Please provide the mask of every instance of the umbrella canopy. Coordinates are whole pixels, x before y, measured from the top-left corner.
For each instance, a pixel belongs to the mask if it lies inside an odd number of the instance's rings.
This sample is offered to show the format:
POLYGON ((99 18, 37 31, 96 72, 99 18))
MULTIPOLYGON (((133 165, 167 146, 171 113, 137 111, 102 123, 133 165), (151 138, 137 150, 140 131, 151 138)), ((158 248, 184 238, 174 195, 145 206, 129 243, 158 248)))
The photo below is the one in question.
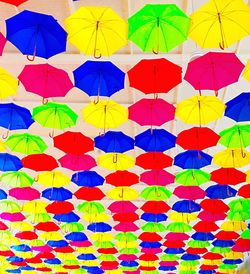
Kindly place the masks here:
POLYGON ((53 16, 36 12, 25 10, 6 20, 6 24, 7 34, 6 38, 15 46, 25 55, 30 55, 34 57, 29 60, 34 60, 35 56, 41 57, 47 59, 66 50, 66 39, 67 35, 64 29, 59 25, 57 21, 53 16), (25 39, 26 43, 22 43, 25 39))
POLYGON ((119 170, 115 172, 110 174, 105 177, 106 181, 106 183, 110 184, 116 187, 123 186, 131 186, 135 184, 139 183, 139 176, 126 170, 122 171, 119 170))
POLYGON ((172 193, 167 189, 161 186, 150 186, 152 187, 147 187, 141 192, 140 196, 146 200, 162 201, 163 200, 169 199, 172 193))
POLYGON ((200 204, 203 209, 205 210, 213 213, 226 212, 230 209, 229 208, 222 200, 210 199, 204 199, 200 204))
POLYGON ((162 99, 142 99, 130 106, 129 107, 129 119, 134 121, 140 125, 143 126, 147 125, 152 126, 160 126, 167 122, 172 120, 174 119, 175 111, 175 107, 162 99), (144 114, 147 113, 147 115, 144 114))
POLYGON ((104 96, 109 97, 124 88, 125 73, 109 61, 86 61, 85 63, 73 71, 75 83, 75 86, 84 91, 87 95, 92 96, 104 96))
POLYGON ((105 196, 103 192, 98 188, 97 187, 93 188, 87 187, 80 187, 74 194, 74 196, 78 199, 89 201, 100 200, 104 198, 105 196))
POLYGON ((20 171, 8 171, 10 172, 5 172, 1 174, 0 181, 5 184, 12 187, 27 187, 32 186, 33 182, 34 184, 34 179, 24 172, 20 171))
POLYGON ((136 159, 136 164, 144 169, 148 169, 159 170, 163 169, 172 165, 173 159, 169 156, 161 152, 148 152, 138 156, 136 159))
POLYGON ((186 186, 198 186, 202 184, 210 181, 210 174, 205 172, 201 170, 193 169, 190 169, 183 171, 176 174, 176 176, 175 181, 180 184, 186 186))
POLYGON ((1 2, 7 3, 13 5, 18 6, 27 1, 28 0, 1 0, 1 2))
POLYGON ((137 210, 138 209, 132 202, 128 201, 116 201, 118 202, 113 202, 108 208, 111 212, 118 213, 129 212, 133 212, 137 210))
POLYGON ((237 193, 237 191, 231 187, 227 185, 215 185, 208 187, 206 190, 206 196, 210 198, 211 199, 224 199, 234 197, 237 193))
POLYGON ((7 153, 0 153, 0 170, 3 171, 17 171, 23 167, 22 163, 18 157, 7 153))
POLYGON ((145 212, 152 213, 156 214, 166 212, 170 210, 170 207, 163 201, 148 201, 140 208, 145 212))
POLYGON ((186 199, 195 200, 199 199, 203 199, 205 197, 206 193, 206 192, 199 187, 197 186, 180 186, 176 187, 173 193, 174 194, 179 198, 186 199))
POLYGON ((70 212, 74 210, 74 205, 67 201, 55 201, 45 207, 47 213, 56 214, 65 214, 70 212))
POLYGON ((32 154, 34 155, 29 155, 23 158, 22 158, 21 162, 22 160, 23 167, 36 171, 50 171, 58 167, 58 164, 56 160, 53 156, 45 154, 32 154))
POLYGON ((147 4, 141 9, 133 15, 128 19, 129 25, 129 39, 146 52, 152 52, 156 53, 161 52, 167 52, 184 42, 187 38, 190 21, 188 17, 177 5, 173 4, 147 4))
POLYGON ((143 182, 148 185, 156 185, 165 186, 174 182, 175 176, 172 174, 164 170, 152 170, 144 172, 140 175, 140 181, 143 182))
POLYGON ((102 56, 110 56, 120 48, 127 44, 127 23, 117 14, 109 7, 86 6, 82 6, 65 20, 65 26, 68 33, 68 42, 72 44, 86 55, 92 55, 96 58, 100 58, 102 56), (107 41, 112 41, 112 43, 107 43, 107 41))
POLYGON ((193 60, 189 62, 186 73, 184 79, 190 83, 195 89, 201 91, 202 89, 209 90, 214 90, 217 95, 218 90, 223 88, 238 81, 242 71, 244 69, 244 65, 237 57, 234 53, 210 52, 204 55, 193 60))
POLYGON ((9 195, 13 197, 18 200, 25 200, 30 201, 41 198, 40 197, 40 192, 34 188, 28 187, 25 187, 21 188, 13 188, 10 190, 9 191, 9 195))
POLYGON ((183 200, 181 201, 175 202, 173 206, 172 205, 172 210, 174 210, 178 212, 187 213, 197 212, 200 211, 201 208, 200 205, 191 200, 183 200))
POLYGON ((239 170, 232 168, 221 168, 211 172, 211 181, 213 181, 219 184, 228 185, 236 185, 246 181, 246 174, 239 170))
POLYGON ((248 24, 246 23, 250 18, 250 8, 243 1, 239 0, 231 2, 230 0, 223 1, 218 3, 211 0, 191 14, 191 23, 189 31, 189 37, 194 40, 197 44, 203 48, 219 48, 223 49, 228 47, 242 38, 245 37, 250 30, 248 24))
POLYGON ((43 191, 42 192, 42 197, 46 198, 47 199, 53 201, 64 201, 72 198, 72 193, 68 190, 62 187, 57 188, 55 187, 51 187, 53 188, 48 188, 43 191))
POLYGON ((248 185, 243 185, 243 186, 239 188, 238 193, 238 195, 243 197, 246 198, 250 198, 250 191, 249 193, 250 189, 250 185, 246 184, 248 185))
POLYGON ((0 32, 0 56, 2 56, 5 46, 7 41, 4 35, 0 32))
MULTIPOLYGON (((1 90, 0 95, 0 99, 2 100, 16 94, 17 93, 18 85, 18 80, 7 71, 4 68, 0 67, 0 88, 1 90)), ((2 33, 0 36, 0 41, 1 39, 1 37, 2 33)))
POLYGON ((107 197, 114 200, 134 200, 138 198, 139 194, 137 191, 132 188, 123 186, 125 187, 117 187, 110 190, 106 193, 107 197))
POLYGON ((96 166, 96 162, 95 160, 92 156, 85 154, 81 155, 67 154, 65 155, 59 159, 58 160, 62 167, 69 169, 73 171, 86 170, 88 170, 96 166))
POLYGON ((155 93, 153 94, 162 93, 166 93, 176 86, 182 82, 182 68, 179 66, 167 60, 167 59, 162 58, 160 59, 148 59, 142 60, 138 63, 132 68, 128 72, 130 86, 139 90, 146 94, 155 93))
POLYGON ((65 174, 59 171, 46 171, 39 173, 37 177, 37 182, 45 186, 50 187, 60 187, 68 185, 70 182, 70 178, 65 174))
POLYGON ((248 81, 250 81, 250 60, 248 60, 243 72, 242 76, 248 81))
POLYGON ((99 165, 109 170, 126 170, 133 167, 135 164, 135 159, 132 157, 128 155, 120 153, 107 153, 98 157, 98 165, 99 165))
POLYGON ((79 172, 72 175, 71 180, 73 182, 77 185, 80 186, 93 187, 103 185, 104 181, 105 181, 103 177, 96 172, 94 171, 81 171, 83 172, 79 172))

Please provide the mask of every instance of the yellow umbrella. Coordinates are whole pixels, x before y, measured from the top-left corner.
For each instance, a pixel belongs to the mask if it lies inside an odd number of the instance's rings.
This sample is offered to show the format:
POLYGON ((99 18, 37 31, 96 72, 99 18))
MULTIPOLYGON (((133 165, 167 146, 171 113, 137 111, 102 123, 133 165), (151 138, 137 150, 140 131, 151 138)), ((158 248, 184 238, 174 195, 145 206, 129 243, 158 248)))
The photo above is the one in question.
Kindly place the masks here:
POLYGON ((24 221, 20 222, 11 222, 9 226, 11 230, 24 231, 33 231, 34 229, 34 227, 30 224, 27 222, 24 221))
POLYGON ((249 182, 250 184, 250 170, 249 170, 245 172, 247 176, 246 177, 246 182, 249 182))
POLYGON ((219 165, 220 167, 227 168, 243 167, 244 166, 250 164, 250 154, 248 151, 241 149, 226 149, 222 151, 215 154, 213 158, 213 163, 219 165))
POLYGON ((148 261, 140 260, 139 264, 141 265, 139 266, 150 267, 157 267, 158 266, 158 262, 156 261, 148 261))
POLYGON ((70 178, 66 175, 63 173, 59 171, 47 171, 40 173, 37 178, 37 182, 47 187, 62 187, 68 185, 70 182, 70 178))
POLYGON ((95 253, 96 251, 93 246, 89 246, 91 247, 77 247, 75 248, 76 252, 86 254, 91 253, 95 253))
POLYGON ((2 100, 17 93, 18 85, 18 80, 7 71, 4 68, 0 67, 0 100, 2 100))
MULTIPOLYGON (((0 152, 2 152, 6 150, 4 142, 1 140, 0 141, 0 152)), ((1 90, 0 93, 1 95, 1 90)))
POLYGON ((114 101, 112 100, 100 100, 97 102, 92 102, 82 109, 83 119, 86 122, 98 128, 102 128, 104 129, 115 128, 119 126, 128 120, 128 109, 120 105, 114 101))
POLYGON ((49 204, 45 202, 40 200, 32 200, 34 201, 29 201, 24 204, 22 210, 23 212, 32 214, 47 213, 46 208, 48 205, 49 204))
POLYGON ((188 222, 193 221, 197 219, 197 214, 193 213, 184 213, 173 211, 169 214, 169 219, 173 221, 179 222, 183 222, 190 223, 188 222))
POLYGON ((65 21, 65 27, 68 34, 68 41, 85 54, 92 55, 96 58, 100 58, 102 56, 109 56, 119 49, 127 44, 127 35, 128 37, 127 23, 117 14, 109 7, 83 6, 75 12, 68 17, 65 21))
POLYGON ((116 242, 116 246, 119 248, 136 248, 138 247, 138 243, 135 241, 125 242, 127 241, 118 241, 120 242, 116 242))
POLYGON ((139 193, 135 189, 128 187, 115 187, 107 192, 106 195, 108 197, 111 199, 116 200, 134 200, 138 198, 139 197, 139 193))
POLYGON ((246 80, 250 82, 250 59, 249 59, 246 65, 242 75, 246 80))
POLYGON ((65 260, 76 260, 76 258, 75 254, 71 253, 67 253, 59 252, 58 250, 57 255, 57 256, 60 260, 64 261, 65 260))
POLYGON ((105 222, 109 220, 110 218, 110 216, 104 213, 92 214, 86 214, 88 213, 84 214, 82 218, 86 221, 90 223, 95 222, 105 222))
POLYGON ((97 232, 90 235, 91 240, 96 241, 101 241, 99 242, 108 241, 112 241, 114 238, 112 234, 108 232, 97 232))
POLYGON ((244 254, 241 252, 235 252, 231 251, 229 252, 224 254, 225 259, 244 259, 244 254))
POLYGON ((62 240, 63 238, 62 234, 58 232, 45 232, 43 233, 42 233, 38 236, 41 236, 39 237, 47 241, 55 241, 62 240))
POLYGON ((205 265, 211 265, 209 266, 214 265, 218 265, 222 263, 222 260, 214 259, 215 260, 205 259, 203 261, 204 266, 205 265))
POLYGON ((247 224, 245 222, 241 221, 226 221, 220 226, 221 230, 230 231, 242 231, 246 229, 247 228, 247 224))
POLYGON ((107 153, 98 157, 98 165, 99 165, 109 170, 126 170, 133 167, 135 164, 135 159, 132 157, 123 153, 107 153))
POLYGON ((36 256, 32 253, 34 252, 28 251, 30 252, 21 252, 15 251, 15 255, 19 257, 27 259, 33 258, 36 256))
POLYGON ((228 47, 242 38, 250 34, 250 8, 241 0, 211 0, 197 10, 190 16, 191 22, 189 33, 189 37, 192 39, 203 48, 219 48, 223 49, 228 47))
POLYGON ((107 270, 106 269, 105 274, 120 274, 125 273, 123 271, 118 269, 113 269, 115 270, 107 270))
POLYGON ((226 106, 225 105, 221 100, 214 96, 213 96, 196 95, 184 100, 177 104, 176 111, 176 116, 184 122, 188 124, 199 124, 197 125, 207 124, 223 116, 224 112, 226 106))

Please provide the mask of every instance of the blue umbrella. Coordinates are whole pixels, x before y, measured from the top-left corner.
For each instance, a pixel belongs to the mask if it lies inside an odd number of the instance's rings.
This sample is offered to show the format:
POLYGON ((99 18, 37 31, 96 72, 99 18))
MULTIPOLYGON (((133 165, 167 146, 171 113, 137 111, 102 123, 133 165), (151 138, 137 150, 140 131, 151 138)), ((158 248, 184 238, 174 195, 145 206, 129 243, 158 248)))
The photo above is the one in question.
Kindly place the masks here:
POLYGON ((187 260, 185 261, 193 260, 191 261, 195 260, 199 260, 200 258, 200 256, 196 254, 186 254, 188 253, 184 254, 181 256, 182 261, 183 260, 187 260))
POLYGON ((48 245, 53 248, 61 247, 65 247, 69 245, 67 241, 65 240, 59 240, 57 241, 51 240, 47 242, 47 246, 48 245))
POLYGON ((182 152, 175 156, 174 161, 174 165, 178 166, 184 169, 199 169, 206 166, 211 164, 212 158, 211 156, 201 151, 195 150, 187 150, 189 151, 182 152))
POLYGON ((85 254, 81 254, 76 258, 79 260, 85 260, 83 261, 88 260, 95 260, 96 258, 97 257, 93 254, 89 253, 85 254))
POLYGON ((60 222, 65 222, 69 223, 74 222, 78 222, 80 219, 80 217, 76 214, 73 212, 68 212, 70 213, 62 214, 58 214, 54 215, 54 219, 55 219, 60 222))
POLYGON ((43 191, 41 196, 49 200, 54 201, 64 201, 72 198, 72 194, 69 190, 62 187, 58 188, 54 187, 50 188, 48 188, 43 191))
POLYGON ((135 146, 136 146, 142 149, 147 152, 155 152, 153 151, 163 152, 175 146, 176 141, 176 137, 174 135, 163 129, 148 129, 135 137, 135 146))
POLYGON ((209 232, 208 233, 200 232, 195 232, 191 237, 195 240, 205 241, 209 241, 214 239, 215 238, 213 234, 209 232))
POLYGON ((31 249, 28 245, 22 244, 19 245, 11 246, 11 250, 12 249, 16 251, 23 252, 27 252, 31 251, 31 249))
POLYGON ((87 236, 82 232, 72 232, 66 235, 65 236, 66 239, 70 241, 84 241, 88 240, 87 236))
POLYGON ((30 271, 35 270, 35 267, 32 267, 28 265, 26 266, 21 266, 18 268, 22 271, 30 271))
POLYGON ((10 270, 6 270, 6 272, 11 273, 21 273, 21 270, 19 269, 12 269, 10 270))
POLYGON ((8 258, 7 257, 7 261, 11 262, 15 262, 15 263, 19 262, 23 262, 25 260, 23 258, 16 256, 12 256, 8 258))
POLYGON ((0 190, 0 200, 7 199, 7 195, 5 191, 1 189, 0 190))
POLYGON ((95 147, 100 149, 102 150, 106 153, 113 152, 122 153, 132 149, 134 149, 134 139, 120 131, 109 131, 102 135, 98 136, 94 138, 95 146, 95 147))
POLYGON ((88 230, 95 232, 104 232, 111 231, 112 229, 112 228, 109 224, 102 222, 96 222, 89 224, 87 227, 88 230))
POLYGON ((170 254, 181 254, 185 252, 186 251, 182 248, 166 248, 164 251, 165 253, 170 254))
POLYGON ((135 267, 139 265, 139 263, 135 261, 121 261, 120 264, 121 266, 128 267, 135 267))
POLYGON ((216 240, 212 242, 213 245, 217 247, 222 247, 222 248, 226 247, 230 247, 234 246, 235 242, 232 240, 216 240))
POLYGON ((23 167, 21 160, 16 156, 6 153, 0 153, 0 170, 3 171, 17 171, 23 167))
POLYGON ((215 185, 208 187, 206 190, 206 196, 210 198, 211 199, 225 199, 230 198, 236 196, 237 192, 235 189, 227 185, 215 185))
POLYGON ((187 213, 197 212, 201 210, 201 209, 200 205, 191 200, 181 200, 183 201, 178 201, 172 206, 172 210, 174 210, 178 212, 187 213))
POLYGON ((86 269, 88 273, 99 274, 101 274, 105 272, 100 268, 96 266, 82 266, 83 269, 86 269))
POLYGON ((244 92, 234 98, 228 102, 226 104, 225 116, 226 116, 238 122, 250 121, 250 92, 244 92))
POLYGON ((141 215, 141 219, 149 222, 162 222, 167 220, 167 215, 165 214, 156 214, 148 213, 144 213, 141 215))
MULTIPOLYGON (((28 129, 34 122, 34 121, 31 114, 29 110, 13 103, 7 103, 5 104, 0 104, 0 126, 9 130, 15 130, 28 129)), ((4 136, 5 139, 9 136, 4 136)))
POLYGON ((79 186, 94 187, 98 186, 103 185, 103 184, 105 180, 103 177, 96 172, 94 171, 82 171, 72 175, 71 181, 75 183, 75 184, 79 186))
POLYGON ((57 21, 53 16, 49 15, 26 10, 25 10, 6 20, 6 25, 7 33, 6 38, 15 46, 25 55, 33 55, 33 60, 35 56, 41 57, 47 59, 53 56, 66 50, 66 44, 67 34, 65 30, 59 25, 57 21))
POLYGON ((199 270, 200 271, 197 273, 201 274, 213 274, 217 272, 214 270, 199 270))
POLYGON ((162 271, 175 271, 176 269, 176 267, 174 266, 160 266, 158 269, 162 271))
POLYGON ((52 259, 46 259, 45 258, 44 263, 48 264, 57 265, 61 264, 61 262, 58 258, 54 258, 52 259))
POLYGON ((232 259, 226 259, 222 262, 225 264, 240 264, 244 261, 240 259, 234 259, 236 260, 232 259))
POLYGON ((159 248, 163 245, 161 243, 157 242, 148 242, 144 241, 140 243, 140 247, 145 248, 159 248))
POLYGON ((82 90, 90 96, 104 96, 109 97, 113 94, 124 88, 125 73, 109 61, 86 61, 85 63, 73 71, 75 83, 75 86, 82 90))

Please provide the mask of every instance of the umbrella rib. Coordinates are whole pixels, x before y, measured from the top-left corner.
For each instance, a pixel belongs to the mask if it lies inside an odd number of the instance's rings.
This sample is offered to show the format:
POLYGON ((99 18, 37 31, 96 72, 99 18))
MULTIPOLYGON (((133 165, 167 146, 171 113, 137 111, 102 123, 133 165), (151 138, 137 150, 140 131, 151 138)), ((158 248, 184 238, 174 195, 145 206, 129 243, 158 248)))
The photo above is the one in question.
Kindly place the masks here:
POLYGON ((178 32, 184 37, 182 38, 186 38, 186 36, 182 33, 183 32, 174 25, 176 24, 172 24, 168 21, 163 19, 161 20, 165 22, 172 27, 178 31, 176 32, 178 32))
POLYGON ((249 32, 240 25, 239 23, 232 19, 226 16, 223 16, 225 19, 232 22, 238 26, 239 26, 240 30, 241 29, 248 34, 250 33, 250 32, 249 32))

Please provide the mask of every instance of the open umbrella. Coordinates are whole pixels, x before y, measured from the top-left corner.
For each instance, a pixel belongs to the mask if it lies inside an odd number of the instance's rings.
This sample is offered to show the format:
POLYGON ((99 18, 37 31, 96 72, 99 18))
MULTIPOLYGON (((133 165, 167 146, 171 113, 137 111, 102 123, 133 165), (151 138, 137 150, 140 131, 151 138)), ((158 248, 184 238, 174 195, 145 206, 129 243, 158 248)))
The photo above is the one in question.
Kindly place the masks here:
POLYGON ((37 182, 45 186, 52 187, 60 187, 68 185, 70 182, 70 178, 65 174, 59 171, 46 171, 39 173, 37 177, 37 182))
POLYGON ((140 181, 150 186, 153 185, 165 186, 174 182, 175 178, 176 177, 172 174, 164 170, 149 170, 151 171, 146 171, 141 174, 140 177, 140 181))
POLYGON ((141 9, 133 15, 128 19, 129 25, 129 39, 132 41, 144 51, 157 53, 162 52, 167 52, 184 42, 187 38, 190 20, 186 14, 175 4, 147 4, 141 9))
POLYGON ((250 31, 249 26, 246 22, 250 19, 250 9, 245 2, 240 0, 232 1, 229 0, 218 2, 211 0, 194 12, 191 16, 191 23, 189 31, 189 37, 191 38, 199 45, 203 48, 219 48, 223 49, 228 47, 242 38, 248 35, 250 31))
POLYGON ((151 201, 149 200, 160 201, 169 199, 172 193, 167 189, 161 186, 152 186, 144 188, 140 195, 140 196, 146 200, 151 201))
POLYGON ((96 166, 96 162, 94 158, 91 156, 86 154, 80 155, 71 154, 67 154, 65 155, 59 159, 58 160, 62 167, 69 169, 73 171, 86 170, 88 170, 96 166))
POLYGON ((66 39, 67 35, 64 29, 59 25, 57 21, 53 16, 36 12, 25 10, 6 20, 6 25, 7 33, 6 38, 15 46, 25 55, 31 55, 32 57, 28 57, 29 60, 34 60, 35 56, 42 57, 47 59, 66 50, 66 39))
POLYGON ((6 3, 11 4, 17 6, 18 6, 27 1, 28 0, 2 0, 0 1, 6 3))
POLYGON ((118 170, 117 172, 111 173, 105 177, 106 181, 106 183, 110 184, 116 187, 123 186, 131 186, 135 184, 139 183, 139 176, 136 174, 125 170, 123 171, 118 170))
POLYGON ((55 201, 45 207, 47 213, 56 214, 63 214, 68 213, 74 210, 74 207, 70 202, 66 201, 55 201))
POLYGON ((108 208, 111 212, 118 213, 130 212, 134 212, 138 209, 132 202, 128 201, 115 201, 117 202, 113 202, 108 208))
POLYGON ((131 156, 121 153, 107 153, 98 157, 98 165, 99 165, 109 170, 126 170, 133 167, 135 164, 135 159, 131 156))
POLYGON ((172 165, 173 159, 169 156, 161 152, 148 152, 137 156, 136 160, 136 164, 144 169, 148 169, 159 170, 163 169, 172 165))
MULTIPOLYGON (((4 68, 0 67, 0 88, 1 90, 0 95, 0 99, 2 100, 16 94, 17 93, 18 85, 18 80, 7 71, 4 68)), ((0 38, 1 40, 1 36, 0 34, 0 38)))
POLYGON ((209 90, 213 90, 217 96, 218 90, 223 88, 238 81, 244 66, 234 53, 210 52, 204 55, 193 60, 189 62, 186 73, 184 79, 190 83, 195 89, 201 91, 202 89, 209 90))
POLYGON ((34 188, 28 187, 19 188, 17 187, 18 188, 13 188, 9 190, 9 195, 13 197, 18 200, 25 200, 30 201, 41 198, 40 197, 40 192, 34 188))
POLYGON ((105 212, 105 208, 104 207, 101 203, 93 201, 84 202, 83 203, 78 205, 77 207, 78 211, 92 215, 93 214, 99 214, 105 212))
POLYGON ((75 183, 76 185, 81 186, 93 187, 103 185, 104 181, 105 181, 103 177, 96 172, 87 170, 88 171, 84 171, 73 174, 71 178, 71 181, 75 183))
POLYGON ((186 186, 198 186, 202 184, 210 181, 210 174, 204 171, 196 169, 189 169, 184 171, 183 171, 176 174, 176 176, 175 181, 179 184, 186 186))
POLYGON ((4 35, 0 32, 0 56, 2 56, 4 49, 5 46, 7 41, 4 35))
POLYGON ((99 98, 101 96, 111 97, 110 96, 124 88, 125 73, 109 61, 86 61, 85 63, 73 71, 75 83, 75 86, 84 91, 87 95, 92 96, 97 96, 97 101, 99 98))
POLYGON ((7 153, 0 153, 0 170, 3 171, 17 171, 23 167, 22 163, 18 157, 7 153))
POLYGON ((211 181, 213 181, 219 184, 226 185, 236 185, 246 181, 246 174, 239 170, 232 168, 221 168, 211 172, 211 181))
POLYGON ((40 96, 44 99, 43 102, 46 103, 47 101, 45 98, 54 97, 65 97, 71 88, 73 88, 73 85, 66 71, 52 66, 48 64, 37 64, 35 65, 26 65, 22 71, 19 75, 18 78, 22 83, 25 87, 26 91, 34 93, 40 96))
POLYGON ((203 199, 204 198, 206 194, 204 190, 197 186, 179 186, 177 187, 176 187, 173 193, 175 195, 179 198, 186 199, 195 200, 199 199, 203 199))
POLYGON ((52 201, 64 201, 72 198, 72 193, 68 190, 62 187, 51 187, 53 188, 48 188, 43 191, 42 192, 42 197, 52 201))
POLYGON ((89 201, 100 200, 104 198, 105 196, 103 192, 97 187, 92 188, 90 187, 80 187, 74 194, 74 196, 78 199, 89 201))
POLYGON ((250 198, 250 191, 249 193, 250 189, 250 185, 248 184, 241 186, 238 191, 238 195, 245 198, 250 198))
POLYGON ((138 198, 139 194, 135 189, 128 187, 122 186, 124 187, 116 187, 110 190, 106 193, 107 197, 114 200, 134 200, 138 198))
POLYGON ((8 171, 10 172, 5 172, 1 174, 0 179, 1 183, 3 183, 9 186, 14 187, 27 187, 32 186, 33 182, 34 184, 34 179, 24 172, 20 171, 8 171))
POLYGON ((139 90, 146 94, 150 94, 152 93, 156 94, 161 93, 166 93, 179 84, 182 80, 182 71, 181 67, 167 60, 167 59, 162 58, 160 59, 146 59, 142 60, 129 70, 128 74, 130 86, 139 90))
POLYGON ((167 202, 161 201, 148 201, 141 207, 141 211, 142 210, 145 212, 157 214, 169 211, 170 209, 170 207, 165 203, 167 202))
POLYGON ((50 171, 58 167, 58 164, 56 160, 53 156, 45 154, 33 154, 25 157, 21 159, 23 166, 23 167, 36 171, 50 171))
POLYGON ((231 187, 227 185, 212 185, 214 186, 209 186, 206 190, 206 196, 210 198, 211 199, 225 199, 230 198, 236 196, 237 192, 236 190, 231 187))
POLYGON ((182 233, 188 232, 192 230, 192 227, 190 225, 183 222, 173 222, 167 225, 167 230, 171 232, 182 233))

